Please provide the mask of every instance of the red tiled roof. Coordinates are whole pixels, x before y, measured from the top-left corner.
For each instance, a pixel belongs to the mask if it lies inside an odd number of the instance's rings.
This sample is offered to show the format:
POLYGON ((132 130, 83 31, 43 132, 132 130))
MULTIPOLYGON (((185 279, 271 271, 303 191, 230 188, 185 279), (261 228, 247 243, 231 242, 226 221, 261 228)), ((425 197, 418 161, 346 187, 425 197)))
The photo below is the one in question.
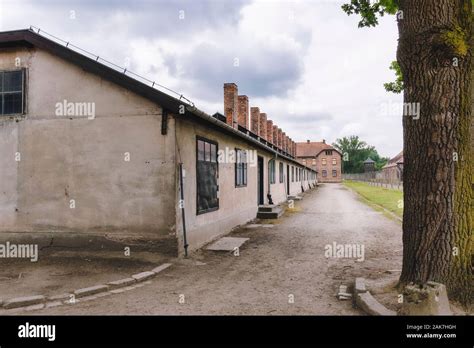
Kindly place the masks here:
POLYGON ((401 152, 391 159, 389 161, 383 168, 388 168, 393 167, 397 165, 397 163, 401 163, 403 164, 404 159, 403 155, 403 151, 401 151, 401 152))
POLYGON ((341 152, 332 146, 323 142, 297 142, 296 145, 296 156, 299 157, 313 157, 317 155, 322 151, 328 149, 334 150, 338 152, 341 152))

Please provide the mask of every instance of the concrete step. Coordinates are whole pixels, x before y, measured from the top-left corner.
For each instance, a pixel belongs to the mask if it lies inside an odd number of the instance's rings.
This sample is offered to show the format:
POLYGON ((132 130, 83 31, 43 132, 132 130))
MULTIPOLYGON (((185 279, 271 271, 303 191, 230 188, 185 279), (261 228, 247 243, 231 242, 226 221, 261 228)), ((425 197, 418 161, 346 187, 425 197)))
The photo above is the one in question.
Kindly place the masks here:
POLYGON ((284 212, 282 208, 278 207, 277 207, 270 211, 259 211, 257 214, 257 218, 262 219, 278 219, 284 212))
POLYGON ((288 200, 302 200, 302 197, 297 195, 298 196, 291 195, 289 197, 288 195, 288 200))
POLYGON ((278 206, 275 205, 259 205, 258 207, 258 211, 261 212, 273 212, 271 211, 278 206))

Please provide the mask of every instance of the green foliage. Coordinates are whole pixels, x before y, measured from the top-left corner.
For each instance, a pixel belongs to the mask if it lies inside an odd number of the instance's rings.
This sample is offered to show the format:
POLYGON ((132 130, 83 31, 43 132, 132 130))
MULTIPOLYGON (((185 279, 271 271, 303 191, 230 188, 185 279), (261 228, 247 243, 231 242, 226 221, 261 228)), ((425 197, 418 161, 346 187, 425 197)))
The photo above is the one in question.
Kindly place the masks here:
POLYGON ((376 2, 369 0, 353 0, 348 4, 342 5, 343 11, 350 15, 355 14, 360 15, 361 19, 358 25, 360 27, 373 27, 377 25, 379 15, 381 18, 385 14, 395 14, 398 9, 398 0, 380 0, 376 2))
POLYGON ((353 135, 348 137, 343 137, 342 139, 338 139, 332 145, 339 150, 340 150, 343 155, 343 173, 359 173, 364 172, 364 167, 363 163, 369 156, 375 163, 375 169, 379 170, 388 162, 388 158, 384 158, 379 155, 375 147, 369 145, 365 142, 360 140, 358 136, 353 135))
POLYGON ((390 65, 389 69, 395 71, 396 79, 394 82, 384 83, 384 87, 386 91, 396 93, 398 94, 402 92, 403 88, 403 76, 399 65, 397 61, 392 61, 391 65, 390 65))

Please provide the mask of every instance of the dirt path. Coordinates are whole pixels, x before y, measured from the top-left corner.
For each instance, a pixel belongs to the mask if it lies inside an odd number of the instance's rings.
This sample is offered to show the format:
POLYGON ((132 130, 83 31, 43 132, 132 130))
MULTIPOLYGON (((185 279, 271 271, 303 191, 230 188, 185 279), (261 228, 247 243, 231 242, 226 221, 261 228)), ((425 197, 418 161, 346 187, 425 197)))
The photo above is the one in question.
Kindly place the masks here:
POLYGON ((152 284, 128 292, 70 306, 64 306, 33 312, 32 314, 234 314, 250 314, 357 315, 362 313, 352 307, 350 301, 338 301, 335 296, 339 285, 352 283, 355 276, 377 279, 383 278, 386 270, 401 269, 401 224, 389 219, 360 202, 356 195, 339 184, 325 184, 306 196, 303 201, 298 202, 295 211, 286 213, 273 228, 239 229, 231 235, 251 238, 240 250, 240 257, 227 253, 200 251, 187 260, 172 260, 173 266, 153 280, 152 284), (352 258, 326 258, 325 246, 334 242, 341 244, 354 244, 365 245, 365 261, 359 262, 352 258), (184 295, 184 303, 179 303, 180 295, 184 295))

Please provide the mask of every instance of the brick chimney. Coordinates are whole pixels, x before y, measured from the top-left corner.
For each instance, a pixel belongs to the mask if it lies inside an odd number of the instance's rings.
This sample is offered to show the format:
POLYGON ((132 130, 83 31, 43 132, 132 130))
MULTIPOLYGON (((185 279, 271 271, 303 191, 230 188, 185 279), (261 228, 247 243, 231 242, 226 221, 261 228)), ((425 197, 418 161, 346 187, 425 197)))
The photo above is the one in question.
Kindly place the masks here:
POLYGON ((238 102, 238 86, 234 83, 224 83, 224 114, 226 118, 226 123, 232 127, 237 128, 237 124, 238 102))
POLYGON ((267 120, 267 138, 265 139, 271 143, 273 143, 273 121, 271 120, 267 120))
POLYGON ((310 140, 307 140, 308 145, 310 142, 310 140))
POLYGON ((277 125, 273 125, 273 133, 272 137, 273 139, 272 143, 276 146, 278 146, 278 129, 277 125))
POLYGON ((251 115, 250 119, 250 123, 251 131, 256 134, 259 135, 260 131, 259 119, 260 117, 260 112, 258 107, 251 107, 250 110, 251 115))
POLYGON ((244 127, 249 130, 249 104, 248 97, 245 95, 239 95, 238 98, 238 124, 243 127, 244 127))
POLYGON ((259 129, 259 136, 262 138, 267 139, 267 114, 265 113, 260 113, 259 124, 260 122, 259 129))
POLYGON ((286 136, 285 145, 285 150, 289 155, 290 153, 290 140, 289 136, 286 136))
POLYGON ((326 142, 324 138, 322 141, 325 145, 326 142))
POLYGON ((282 149, 282 129, 280 128, 278 128, 278 139, 277 137, 278 145, 277 143, 278 148, 282 149))
POLYGON ((286 152, 286 133, 284 132, 282 132, 282 150, 286 152))

